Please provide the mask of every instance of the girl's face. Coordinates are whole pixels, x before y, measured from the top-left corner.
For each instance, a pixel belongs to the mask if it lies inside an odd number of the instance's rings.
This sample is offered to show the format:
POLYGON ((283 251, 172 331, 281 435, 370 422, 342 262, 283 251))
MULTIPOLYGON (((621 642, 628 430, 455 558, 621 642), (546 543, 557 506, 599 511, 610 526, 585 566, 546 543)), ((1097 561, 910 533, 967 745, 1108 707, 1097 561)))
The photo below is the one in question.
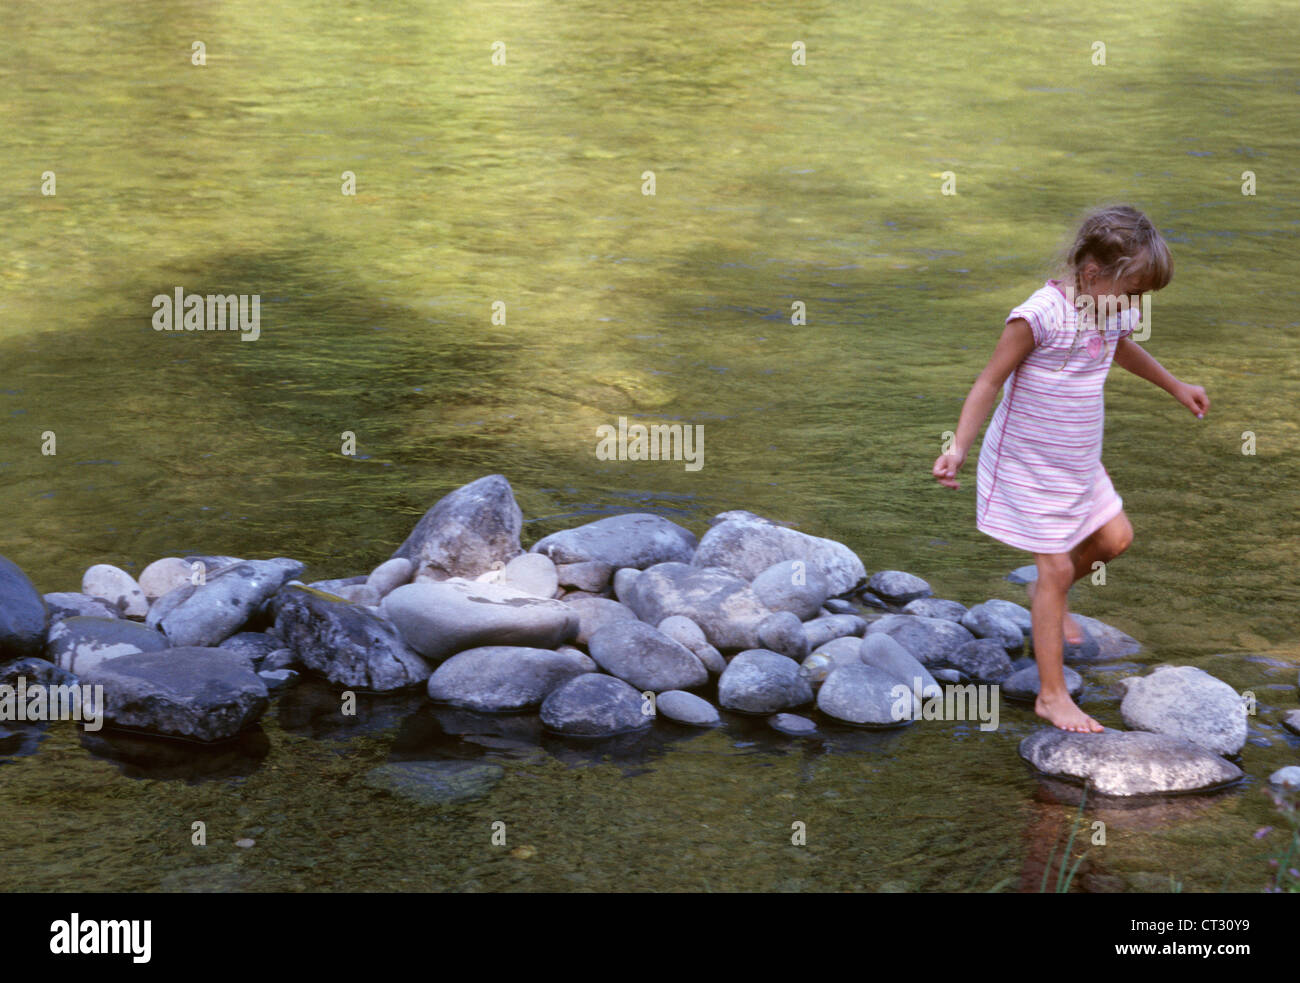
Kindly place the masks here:
POLYGON ((1092 297, 1095 308, 1100 306, 1099 299, 1104 296, 1121 296, 1128 297, 1139 296, 1146 291, 1142 289, 1144 279, 1142 272, 1133 272, 1117 278, 1102 277, 1098 263, 1090 260, 1079 270, 1080 294, 1092 297))

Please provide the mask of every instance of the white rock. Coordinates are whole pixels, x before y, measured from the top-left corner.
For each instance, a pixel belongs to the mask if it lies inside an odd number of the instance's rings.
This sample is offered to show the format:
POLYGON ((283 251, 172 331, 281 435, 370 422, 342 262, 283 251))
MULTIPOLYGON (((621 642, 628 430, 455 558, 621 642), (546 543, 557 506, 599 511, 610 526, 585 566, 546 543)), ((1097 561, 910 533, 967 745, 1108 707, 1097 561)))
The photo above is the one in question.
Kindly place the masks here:
POLYGON ((147 566, 141 574, 138 583, 148 600, 152 601, 166 594, 175 588, 191 582, 191 565, 179 557, 167 557, 155 561, 147 566))
POLYGON ((125 617, 143 617, 148 613, 149 606, 145 593, 131 575, 118 567, 107 564, 98 564, 88 568, 83 577, 81 593, 105 600, 125 617))

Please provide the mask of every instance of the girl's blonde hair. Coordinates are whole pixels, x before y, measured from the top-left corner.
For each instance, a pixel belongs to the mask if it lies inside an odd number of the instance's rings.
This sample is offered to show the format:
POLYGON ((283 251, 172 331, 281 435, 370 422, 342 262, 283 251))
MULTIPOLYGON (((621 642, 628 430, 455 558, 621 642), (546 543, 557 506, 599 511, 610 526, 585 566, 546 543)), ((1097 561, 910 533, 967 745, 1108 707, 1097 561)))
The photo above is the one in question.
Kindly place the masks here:
POLYGON ((1058 258, 1057 269, 1061 279, 1073 282, 1082 266, 1090 259, 1101 267, 1101 276, 1108 278, 1119 278, 1134 273, 1141 273, 1141 292, 1163 289, 1171 280, 1173 272, 1172 259, 1167 245, 1146 215, 1128 204, 1105 205, 1092 210, 1085 216, 1073 240, 1058 258))

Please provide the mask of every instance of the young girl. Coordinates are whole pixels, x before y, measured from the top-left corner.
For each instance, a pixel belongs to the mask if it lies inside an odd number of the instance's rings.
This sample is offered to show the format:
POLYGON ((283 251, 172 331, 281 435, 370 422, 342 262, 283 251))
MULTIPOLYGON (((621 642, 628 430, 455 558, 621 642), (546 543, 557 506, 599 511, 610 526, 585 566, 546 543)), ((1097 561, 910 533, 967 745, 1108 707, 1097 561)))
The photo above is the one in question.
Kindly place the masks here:
POLYGON ((1051 279, 1010 313, 996 349, 965 400, 952 449, 937 459, 932 472, 941 485, 959 489, 956 476, 1001 387, 1005 391, 982 443, 977 472, 977 529, 1002 542, 1034 554, 1039 577, 1030 587, 1033 645, 1041 684, 1035 712, 1061 729, 1082 732, 1104 731, 1099 723, 1079 709, 1068 693, 1063 674, 1063 641, 1082 642, 1081 630, 1065 608, 1071 584, 1091 572, 1096 561, 1108 562, 1130 545, 1133 531, 1101 459, 1104 409, 1103 388, 1111 361, 1162 388, 1201 419, 1210 406, 1204 388, 1178 381, 1131 339, 1140 314, 1135 303, 1117 316, 1100 317, 1119 296, 1135 300, 1145 291, 1161 289, 1171 281, 1172 265, 1167 245, 1144 214, 1122 204, 1090 212, 1064 256, 1060 279, 1051 279))

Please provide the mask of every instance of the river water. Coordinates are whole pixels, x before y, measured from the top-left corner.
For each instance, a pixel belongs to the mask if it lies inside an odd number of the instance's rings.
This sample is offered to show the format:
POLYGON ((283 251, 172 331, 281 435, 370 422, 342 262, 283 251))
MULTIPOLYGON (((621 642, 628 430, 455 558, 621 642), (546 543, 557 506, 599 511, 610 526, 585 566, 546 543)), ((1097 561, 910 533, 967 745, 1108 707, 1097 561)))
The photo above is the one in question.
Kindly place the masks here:
MULTIPOLYGON (((937 486, 928 471, 1010 309, 1039 286, 1078 213, 1101 200, 1130 200, 1147 210, 1172 246, 1176 279, 1154 298, 1150 352, 1214 402, 1200 422, 1162 391, 1116 368, 1110 382, 1104 458, 1137 534, 1102 586, 1079 584, 1071 604, 1136 636, 1146 648, 1118 671, 1089 675, 1088 711, 1120 726, 1114 680, 1161 662, 1197 665, 1259 698, 1241 786, 1222 796, 1107 812, 1108 843, 1092 847, 1075 886, 1095 890, 1261 890, 1281 834, 1251 835, 1279 822, 1261 780, 1300 754, 1276 718, 1296 705, 1300 343, 1297 291, 1297 13, 1285 4, 1243 2, 1228 15, 1209 4, 1095 4, 1077 15, 1048 17, 1032 5, 665 2, 646 9, 600 3, 366 4, 108 4, 87 24, 86 5, 52 0, 0 12, 5 229, 0 246, 0 548, 45 591, 74 590, 92 562, 139 570, 156 557, 197 552, 301 558, 313 579, 365 572, 392 552, 426 508, 449 490, 490 472, 507 475, 525 515, 524 542, 615 511, 656 511, 702 534, 715 513, 741 507, 851 546, 870 570, 908 569, 963 604, 1025 595, 1003 575, 1029 558, 974 529, 974 452, 957 493, 937 486), (152 298, 176 290, 261 296, 260 338, 152 330, 152 298), (704 426, 704 467, 597 459, 594 428, 619 419, 704 426)), ((56 723, 36 752, 0 767, 4 888, 38 890, 1038 890, 1043 861, 1076 813, 1041 790, 1014 752, 1037 718, 1005 707, 998 731, 936 720, 884 735, 834 731, 814 742, 778 739, 744 719, 704 735, 672 731, 599 753, 550 741, 526 754, 506 731, 455 737, 456 724, 418 698, 368 708, 354 730, 331 730, 326 697, 307 686, 277 704, 253 744, 197 766, 187 753, 142 767, 56 723), (425 810, 363 784, 376 764, 419 756, 489 757, 507 774, 485 799, 425 810), (493 822, 506 823, 507 846, 491 844, 493 822)))

